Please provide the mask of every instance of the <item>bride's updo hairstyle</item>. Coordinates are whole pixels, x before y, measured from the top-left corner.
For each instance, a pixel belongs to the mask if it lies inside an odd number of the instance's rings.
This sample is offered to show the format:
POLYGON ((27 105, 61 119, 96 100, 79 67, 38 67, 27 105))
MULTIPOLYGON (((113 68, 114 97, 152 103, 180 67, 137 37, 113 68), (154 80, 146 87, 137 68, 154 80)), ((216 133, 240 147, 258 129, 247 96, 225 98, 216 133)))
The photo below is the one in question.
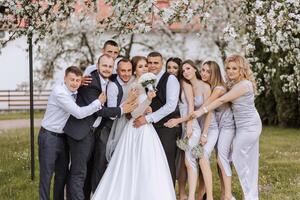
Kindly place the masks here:
POLYGON ((135 56, 131 59, 132 67, 132 74, 133 72, 133 75, 136 70, 138 63, 142 60, 146 61, 147 64, 147 58, 143 56, 135 56))
POLYGON ((242 80, 247 80, 252 82, 253 87, 255 94, 257 91, 257 85, 252 71, 250 67, 250 65, 246 59, 246 58, 240 55, 234 55, 227 57, 225 61, 225 68, 226 70, 230 62, 234 62, 239 68, 240 72, 238 80, 234 80, 234 82, 229 80, 228 79, 229 87, 229 88, 233 86, 233 84, 237 83, 242 80))

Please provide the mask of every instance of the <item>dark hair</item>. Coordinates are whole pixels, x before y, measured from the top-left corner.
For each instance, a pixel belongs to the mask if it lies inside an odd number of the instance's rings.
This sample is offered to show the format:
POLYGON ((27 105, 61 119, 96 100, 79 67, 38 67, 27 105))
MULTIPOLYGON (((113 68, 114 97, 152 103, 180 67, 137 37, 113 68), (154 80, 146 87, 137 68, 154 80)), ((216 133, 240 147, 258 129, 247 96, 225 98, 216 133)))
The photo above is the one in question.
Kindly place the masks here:
POLYGON ((132 63, 131 62, 129 59, 125 58, 122 58, 118 61, 117 66, 118 69, 120 64, 122 62, 128 63, 132 63))
POLYGON ((137 67, 138 62, 142 60, 145 60, 147 63, 147 58, 143 56, 135 56, 131 59, 132 67, 132 72, 134 73, 137 67))
POLYGON ((161 54, 158 52, 153 51, 155 52, 150 52, 147 57, 147 58, 152 57, 160 57, 162 59, 163 58, 161 54))
POLYGON ((100 60, 104 57, 110 58, 114 60, 113 57, 108 54, 103 54, 98 58, 97 65, 98 67, 100 63, 100 60))
POLYGON ((115 41, 111 40, 107 40, 104 44, 103 48, 106 48, 107 45, 109 45, 113 46, 118 47, 118 45, 115 41))
MULTIPOLYGON (((193 61, 188 59, 189 60, 184 60, 186 61, 182 62, 181 67, 183 69, 183 67, 184 64, 188 64, 193 67, 196 71, 195 74, 196 74, 196 78, 200 80, 201 80, 201 78, 199 70, 196 66, 193 61)), ((190 83, 190 81, 184 78, 183 74, 183 70, 182 71, 181 75, 183 79, 184 80, 188 83, 190 83)))
POLYGON ((166 69, 167 71, 167 66, 169 62, 175 62, 178 66, 178 72, 177 79, 180 80, 181 80, 182 65, 181 67, 182 60, 180 58, 176 57, 170 57, 166 62, 166 69))
POLYGON ((75 66, 71 66, 69 67, 65 70, 65 75, 66 77, 69 73, 73 73, 77 76, 83 76, 83 74, 81 70, 79 70, 81 69, 75 66))

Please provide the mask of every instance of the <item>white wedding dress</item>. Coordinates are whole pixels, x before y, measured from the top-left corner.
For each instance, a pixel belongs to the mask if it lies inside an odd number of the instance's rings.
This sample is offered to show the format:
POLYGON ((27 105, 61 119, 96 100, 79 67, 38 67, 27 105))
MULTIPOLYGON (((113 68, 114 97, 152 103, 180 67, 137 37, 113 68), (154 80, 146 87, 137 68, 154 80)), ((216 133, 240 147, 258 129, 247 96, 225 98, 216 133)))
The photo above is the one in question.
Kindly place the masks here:
POLYGON ((165 153, 159 138, 152 124, 147 124, 137 128, 133 128, 133 122, 135 118, 143 114, 145 110, 151 103, 148 99, 143 88, 139 88, 141 92, 139 98, 139 106, 132 113, 132 119, 127 123, 125 127, 105 173, 98 186, 92 198, 94 200, 176 200, 176 197, 167 160, 165 153))

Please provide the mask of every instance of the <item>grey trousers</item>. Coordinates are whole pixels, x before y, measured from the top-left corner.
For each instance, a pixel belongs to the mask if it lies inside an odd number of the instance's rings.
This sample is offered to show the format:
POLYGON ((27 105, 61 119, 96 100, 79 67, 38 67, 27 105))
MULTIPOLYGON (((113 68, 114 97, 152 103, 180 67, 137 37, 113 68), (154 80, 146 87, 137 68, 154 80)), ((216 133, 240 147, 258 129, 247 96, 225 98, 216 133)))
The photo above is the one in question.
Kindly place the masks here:
POLYGON ((68 173, 68 162, 69 164, 68 147, 66 142, 66 138, 64 135, 55 133, 47 130, 42 127, 40 130, 38 138, 39 152, 40 175, 39 192, 39 200, 50 200, 50 192, 51 180, 54 173, 55 175, 54 179, 54 183, 53 200, 64 200, 64 189, 68 173))
POLYGON ((67 186, 68 192, 67 190, 68 196, 67 194, 68 199, 73 200, 80 200, 89 199, 91 191, 90 184, 90 176, 91 170, 89 166, 90 160, 92 157, 94 146, 94 135, 92 131, 88 134, 81 140, 75 140, 71 137, 67 137, 68 144, 70 149, 70 154, 71 162, 70 173, 67 186))

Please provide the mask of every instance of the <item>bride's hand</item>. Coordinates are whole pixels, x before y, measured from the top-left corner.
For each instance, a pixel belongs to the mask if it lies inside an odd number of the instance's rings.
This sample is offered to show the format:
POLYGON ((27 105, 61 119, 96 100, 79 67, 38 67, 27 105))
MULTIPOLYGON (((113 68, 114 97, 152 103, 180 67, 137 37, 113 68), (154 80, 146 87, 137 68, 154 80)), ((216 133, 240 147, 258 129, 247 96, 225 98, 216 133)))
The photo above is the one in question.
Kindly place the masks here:
POLYGON ((152 113, 152 109, 149 105, 145 111, 145 115, 146 114, 152 113))
POLYGON ((139 93, 138 89, 134 89, 136 88, 132 89, 131 89, 128 95, 128 97, 126 101, 129 102, 134 101, 136 98, 137 100, 137 98, 139 94, 139 93))
POLYGON ((152 101, 152 99, 156 96, 156 92, 151 90, 147 92, 148 100, 152 101))

